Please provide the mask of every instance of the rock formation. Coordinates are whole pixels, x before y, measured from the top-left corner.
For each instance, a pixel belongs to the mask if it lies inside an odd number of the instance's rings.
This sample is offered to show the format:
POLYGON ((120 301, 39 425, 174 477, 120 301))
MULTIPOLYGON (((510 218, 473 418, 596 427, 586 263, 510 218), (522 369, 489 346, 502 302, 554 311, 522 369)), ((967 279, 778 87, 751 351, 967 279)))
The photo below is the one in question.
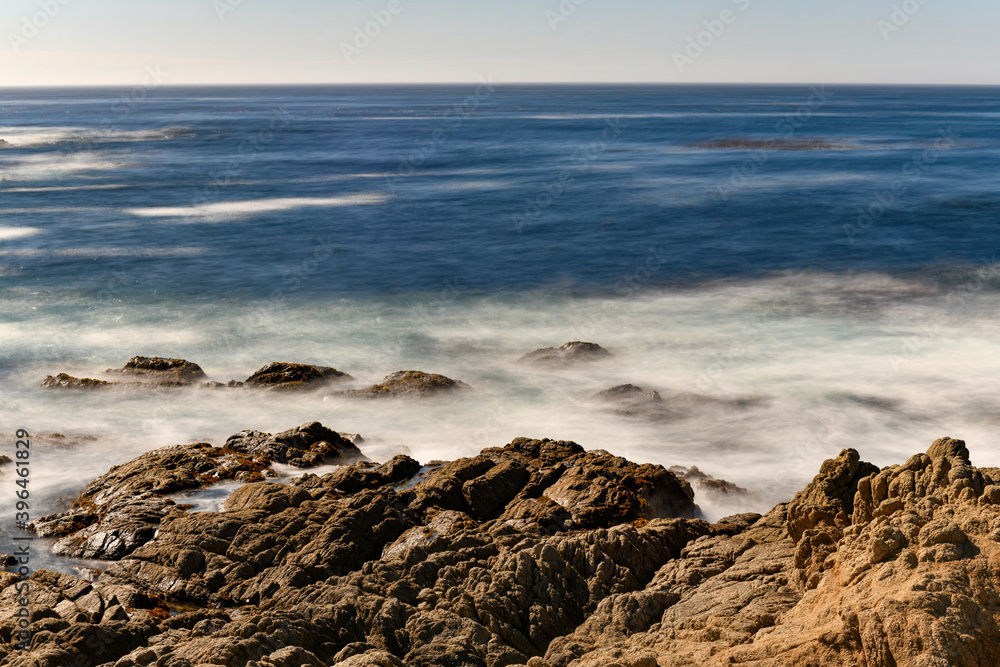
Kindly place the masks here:
MULTIPOLYGON (((262 667, 349 666, 620 667, 747 665, 987 666, 1000 663, 1000 470, 974 468, 964 442, 943 438, 905 463, 878 470, 851 448, 825 463, 806 489, 765 515, 735 515, 712 525, 691 517, 696 511, 689 485, 661 466, 640 465, 569 442, 520 438, 471 458, 425 466, 403 455, 381 465, 359 460, 322 476, 307 474, 289 484, 250 481, 231 494, 222 512, 190 512, 175 505, 159 517, 155 532, 118 556, 95 582, 41 570, 32 576, 30 619, 35 634, 30 654, 12 651, 17 593, 14 574, 0 574, 0 661, 14 667, 67 665, 204 667, 210 665, 262 667)), ((246 431, 229 439, 226 454, 203 445, 157 450, 113 470, 84 490, 77 508, 95 515, 127 495, 157 497, 168 490, 203 483, 231 465, 252 476, 254 460, 301 460, 333 432, 313 423, 275 436, 246 431)))
MULTIPOLYGON (((77 378, 64 373, 54 376, 47 376, 42 383, 41 387, 57 389, 96 389, 123 388, 131 390, 140 389, 165 389, 194 386, 196 381, 205 380, 207 376, 198 364, 181 359, 150 358, 137 356, 133 358, 121 369, 108 369, 105 373, 109 375, 136 377, 136 381, 123 382, 89 378, 77 378)), ((231 380, 225 383, 214 381, 201 382, 198 386, 214 389, 245 387, 280 391, 312 389, 320 388, 333 382, 351 380, 351 376, 330 367, 283 362, 272 362, 254 372, 245 382, 231 380)))
POLYGON ((342 381, 352 379, 349 375, 334 368, 282 362, 272 362, 253 373, 243 384, 247 386, 277 390, 286 390, 322 386, 334 381, 342 381))
POLYGON ((181 359, 153 358, 137 356, 127 362, 122 369, 109 369, 104 372, 110 375, 138 376, 143 378, 175 380, 183 382, 206 379, 206 374, 198 364, 181 359))
POLYGON ((374 398, 427 396, 469 389, 469 385, 461 381, 451 379, 442 375, 416 371, 399 371, 389 375, 380 383, 364 389, 339 392, 341 396, 363 397, 374 398))
POLYGON ((594 343, 575 341, 566 343, 558 348, 552 347, 538 349, 521 357, 517 362, 546 367, 562 367, 584 362, 594 361, 609 357, 611 353, 599 345, 594 343))

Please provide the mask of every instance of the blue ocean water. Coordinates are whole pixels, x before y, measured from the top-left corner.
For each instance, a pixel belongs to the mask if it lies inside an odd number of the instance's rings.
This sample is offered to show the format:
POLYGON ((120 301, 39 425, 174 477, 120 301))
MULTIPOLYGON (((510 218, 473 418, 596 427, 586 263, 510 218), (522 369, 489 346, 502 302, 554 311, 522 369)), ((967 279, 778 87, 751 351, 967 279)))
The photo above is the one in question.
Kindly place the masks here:
POLYGON ((1000 240, 996 167, 1000 152, 1000 88, 942 88, 643 86, 510 86, 486 83, 467 86, 411 87, 167 88, 136 93, 118 90, 7 90, 0 94, 0 136, 10 143, 0 154, 4 225, 38 230, 38 234, 3 241, 4 282, 32 287, 100 287, 110 271, 126 272, 128 289, 206 296, 266 296, 279 286, 310 295, 374 295, 397 291, 432 291, 455 279, 476 290, 586 289, 611 291, 654 248, 661 266, 643 287, 675 285, 726 277, 759 276, 786 269, 906 272, 977 264, 1000 240), (813 150, 785 150, 775 141, 807 143, 813 150))
POLYGON ((746 487, 746 495, 697 499, 708 517, 767 508, 803 487, 823 460, 850 446, 881 466, 901 462, 943 435, 966 438, 977 465, 1000 465, 995 379, 1000 371, 1000 185, 1000 88, 787 86, 517 86, 481 81, 467 86, 211 87, 140 89, 4 89, 0 95, 0 263, 0 440, 9 455, 15 429, 68 436, 40 440, 31 474, 41 513, 57 509, 108 468, 155 447, 182 442, 217 441, 245 428, 279 431, 312 419, 366 437, 365 453, 378 460, 403 451, 423 461, 471 454, 519 436, 564 438, 643 461, 691 466, 746 487), (335 365, 364 387, 401 368, 445 373, 475 387, 469 395, 430 402, 354 402, 322 392, 298 396, 212 391, 59 393, 38 386, 48 373, 95 377, 137 355, 182 357, 200 363, 213 380, 243 379, 270 360, 335 365), (644 422, 600 409, 592 394, 626 381, 700 406, 672 422, 644 422), (606 362, 559 372, 529 370, 514 362, 527 351, 572 340, 595 340, 615 354, 606 362), (712 398, 755 397, 740 411, 712 398))

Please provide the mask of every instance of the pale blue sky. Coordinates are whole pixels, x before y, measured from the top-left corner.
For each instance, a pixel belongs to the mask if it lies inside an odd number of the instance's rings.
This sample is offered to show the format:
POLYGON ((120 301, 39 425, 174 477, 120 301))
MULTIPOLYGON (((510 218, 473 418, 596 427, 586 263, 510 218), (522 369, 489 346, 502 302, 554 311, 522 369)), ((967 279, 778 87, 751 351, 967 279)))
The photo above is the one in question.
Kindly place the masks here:
POLYGON ((396 0, 401 9, 368 45, 355 40, 355 30, 374 20, 370 12, 386 11, 392 0, 3 0, 0 16, 0 85, 137 84, 155 67, 167 83, 464 82, 490 76, 498 82, 593 81, 626 82, 760 82, 965 83, 1000 84, 1000 1, 984 0, 396 0), (687 47, 701 33, 702 47, 687 47), (576 9, 560 13, 560 5, 576 9))

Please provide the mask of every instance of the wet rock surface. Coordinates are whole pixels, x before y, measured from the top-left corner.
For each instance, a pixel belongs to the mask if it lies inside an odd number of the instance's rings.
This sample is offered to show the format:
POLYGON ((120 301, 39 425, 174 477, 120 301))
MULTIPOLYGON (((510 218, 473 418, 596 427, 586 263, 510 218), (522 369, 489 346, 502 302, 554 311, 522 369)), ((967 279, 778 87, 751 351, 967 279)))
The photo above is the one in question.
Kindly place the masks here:
POLYGON ((547 367, 563 367, 585 362, 597 361, 612 356, 609 351, 597 344, 588 342, 575 341, 566 343, 558 348, 552 347, 538 349, 519 358, 518 363, 547 367))
POLYGON ((326 385, 332 382, 348 380, 352 377, 334 368, 328 367, 282 362, 272 362, 253 373, 243 384, 249 387, 265 388, 275 390, 290 390, 308 388, 313 388, 326 385))
POLYGON ((121 388, 126 390, 147 389, 166 389, 196 386, 212 389, 248 387, 248 388, 280 391, 317 389, 335 382, 351 380, 351 376, 331 367, 284 362, 272 362, 259 369, 244 381, 229 380, 228 382, 208 381, 205 373, 199 365, 188 360, 138 356, 132 358, 123 368, 105 370, 106 375, 133 378, 125 381, 75 377, 65 373, 46 377, 40 385, 45 388, 83 390, 121 388))
POLYGON ((380 383, 363 389, 340 392, 340 396, 371 398, 406 397, 417 397, 437 395, 470 389, 469 385, 459 380, 455 380, 439 374, 428 373, 421 371, 399 371, 389 375, 380 383))
MULTIPOLYGON (((403 455, 380 465, 361 460, 321 476, 308 474, 288 485, 251 481, 232 494, 221 513, 193 513, 175 507, 160 519, 156 534, 110 565, 95 583, 42 570, 33 576, 31 623, 36 635, 30 654, 11 652, 15 587, 14 575, 0 574, 0 660, 11 665, 69 665, 82 658, 105 667, 239 665, 258 667, 328 665, 593 667, 675 665, 995 665, 1000 659, 1000 483, 999 471, 973 467, 963 441, 944 438, 904 463, 879 470, 850 449, 824 463, 815 479, 792 500, 766 513, 733 515, 711 525, 689 517, 696 510, 688 484, 662 467, 636 464, 569 442, 520 438, 472 457, 426 467, 403 455)), ((280 442, 245 432, 229 439, 244 454, 265 454, 307 437, 286 435, 280 442)), ((103 478, 87 489, 93 503, 124 480, 103 478)), ((133 493, 155 493, 152 474, 133 493)), ((181 477, 158 481, 171 487, 188 482, 181 477)), ((172 447, 157 455, 177 456, 172 447)))
POLYGON ((122 369, 109 369, 104 372, 110 375, 137 376, 141 378, 175 380, 183 382, 189 382, 206 379, 206 374, 198 364, 181 359, 136 356, 127 362, 122 369))
POLYGON ((60 538, 53 549, 56 553, 84 558, 111 560, 125 557, 153 537, 161 521, 172 512, 183 511, 168 495, 229 480, 250 482, 276 476, 270 464, 283 462, 305 468, 325 463, 351 463, 364 457, 355 445, 317 422, 313 422, 273 435, 256 431, 244 431, 229 438, 222 448, 206 443, 173 446, 152 451, 115 468, 88 485, 67 511, 40 518, 32 525, 39 536, 60 538))

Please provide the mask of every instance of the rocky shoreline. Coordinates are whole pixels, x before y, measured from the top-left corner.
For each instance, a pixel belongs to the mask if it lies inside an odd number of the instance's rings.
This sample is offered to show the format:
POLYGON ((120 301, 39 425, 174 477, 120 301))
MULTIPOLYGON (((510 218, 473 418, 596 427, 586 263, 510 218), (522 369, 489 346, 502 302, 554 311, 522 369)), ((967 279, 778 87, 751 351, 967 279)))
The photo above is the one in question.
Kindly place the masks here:
POLYGON ((726 485, 697 471, 635 463, 570 442, 521 438, 469 458, 422 464, 404 455, 381 464, 368 461, 352 439, 314 421, 275 435, 244 430, 218 448, 206 443, 161 448, 115 468, 86 487, 70 510, 38 520, 32 527, 40 535, 60 537, 56 551, 107 561, 103 572, 83 578, 41 570, 31 576, 30 623, 34 633, 30 653, 12 649, 19 597, 15 574, 0 573, 0 662, 17 667, 108 666, 411 666, 646 667, 673 665, 993 665, 1000 656, 1000 470, 974 468, 963 441, 944 438, 902 464, 879 470, 850 449, 827 461, 806 489, 764 515, 738 515, 711 524, 697 518, 696 494, 681 474, 707 485, 726 485), (194 512, 167 496, 227 480, 243 482, 218 512, 194 512), (268 481, 276 462, 298 466, 306 473, 286 484, 268 481), (322 462, 341 465, 320 477, 307 471, 322 462))
MULTIPOLYGON (((365 457, 363 438, 310 421, 277 434, 242 430, 220 446, 202 442, 151 450, 91 481, 67 510, 37 519, 29 528, 58 554, 104 562, 100 569, 79 569, 79 577, 40 569, 29 579, 30 652, 15 650, 25 584, 10 572, 0 573, 0 664, 18 667, 206 667, 210 665, 273 667, 344 665, 355 667, 646 667, 726 665, 971 666, 1000 664, 1000 470, 973 467, 965 442, 944 437, 902 464, 879 469, 851 448, 826 461, 807 488, 764 514, 736 514, 713 523, 702 520, 697 502, 722 496, 745 505, 752 492, 693 468, 638 463, 568 441, 523 438, 453 461, 419 462, 402 454, 380 464, 365 457), (184 496, 217 487, 231 492, 217 511, 195 511, 184 496), (299 468, 302 476, 280 479, 277 466, 299 468)), ((336 397, 424 398, 473 389, 461 381, 422 371, 400 371, 369 387, 335 368, 283 362, 268 363, 244 381, 212 382, 198 364, 184 360, 137 356, 102 379, 49 376, 42 385, 52 389, 236 389, 250 391, 331 391, 336 397)), ((767 399, 751 396, 711 396, 624 384, 590 396, 593 408, 658 423, 681 420, 708 409, 747 410, 767 399)), ((608 359, 612 354, 593 343, 575 342, 526 354, 515 362, 547 372, 608 359)))

